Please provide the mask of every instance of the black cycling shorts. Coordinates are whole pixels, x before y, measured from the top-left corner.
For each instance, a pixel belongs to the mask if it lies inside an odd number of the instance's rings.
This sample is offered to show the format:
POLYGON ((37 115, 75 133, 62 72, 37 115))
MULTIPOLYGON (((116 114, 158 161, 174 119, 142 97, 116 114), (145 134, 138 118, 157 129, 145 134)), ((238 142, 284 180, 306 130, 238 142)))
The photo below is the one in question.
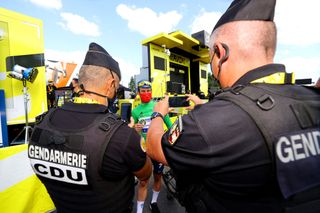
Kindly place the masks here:
POLYGON ((153 172, 157 174, 162 174, 162 173, 164 169, 164 164, 158 162, 154 160, 152 160, 153 166, 153 172))

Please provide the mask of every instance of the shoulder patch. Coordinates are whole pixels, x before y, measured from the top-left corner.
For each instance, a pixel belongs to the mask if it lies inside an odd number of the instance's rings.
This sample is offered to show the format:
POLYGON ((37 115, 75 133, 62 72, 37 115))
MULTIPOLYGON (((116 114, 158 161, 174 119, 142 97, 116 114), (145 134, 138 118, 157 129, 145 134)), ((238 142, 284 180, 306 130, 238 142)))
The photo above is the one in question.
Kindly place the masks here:
POLYGON ((182 117, 180 115, 177 120, 176 120, 172 126, 169 131, 168 142, 172 145, 174 145, 177 140, 182 133, 183 129, 182 121, 182 117))
POLYGON ((49 111, 47 111, 43 113, 37 116, 36 116, 35 120, 35 124, 40 124, 41 123, 48 112, 49 111))

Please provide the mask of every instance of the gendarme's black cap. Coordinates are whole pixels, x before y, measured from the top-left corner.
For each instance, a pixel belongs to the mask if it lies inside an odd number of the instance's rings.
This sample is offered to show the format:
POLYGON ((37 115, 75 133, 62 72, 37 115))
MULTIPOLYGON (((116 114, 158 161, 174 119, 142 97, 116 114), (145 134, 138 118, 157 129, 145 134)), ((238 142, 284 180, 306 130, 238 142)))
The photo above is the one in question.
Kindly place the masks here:
POLYGON ((90 43, 88 52, 87 52, 83 65, 92 65, 104 67, 111 70, 117 74, 120 80, 121 80, 121 73, 118 62, 112 58, 109 54, 104 48, 97 44, 93 42, 94 43, 90 43))
POLYGON ((226 11, 221 17, 218 21, 214 28, 212 32, 220 26, 233 21, 250 20, 256 20, 273 21, 275 8, 276 0, 234 0, 226 11))

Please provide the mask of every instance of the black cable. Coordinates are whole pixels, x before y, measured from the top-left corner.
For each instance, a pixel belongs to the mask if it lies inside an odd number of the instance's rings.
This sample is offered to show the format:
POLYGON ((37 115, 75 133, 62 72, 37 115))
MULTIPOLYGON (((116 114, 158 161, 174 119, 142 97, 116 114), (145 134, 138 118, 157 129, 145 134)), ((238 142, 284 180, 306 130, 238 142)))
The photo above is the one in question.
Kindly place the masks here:
POLYGON ((94 92, 93 91, 85 90, 83 84, 80 84, 80 87, 81 91, 80 89, 79 94, 83 93, 86 92, 84 93, 89 93, 97 95, 101 97, 107 98, 107 96, 94 92))

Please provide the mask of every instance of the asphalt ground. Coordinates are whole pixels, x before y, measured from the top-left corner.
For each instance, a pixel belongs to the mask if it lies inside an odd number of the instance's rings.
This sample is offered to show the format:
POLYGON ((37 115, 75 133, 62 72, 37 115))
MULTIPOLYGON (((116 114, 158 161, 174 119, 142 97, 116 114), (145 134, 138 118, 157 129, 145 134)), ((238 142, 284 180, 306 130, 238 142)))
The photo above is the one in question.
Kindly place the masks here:
MULTIPOLYGON (((162 179, 162 184, 157 203, 158 203, 158 207, 161 213, 184 213, 186 212, 184 207, 180 205, 178 201, 170 195, 171 195, 168 191, 166 185, 165 185, 163 180, 162 179)), ((148 186, 148 192, 144 207, 143 213, 151 213, 149 206, 152 196, 153 176, 151 176, 148 186)), ((135 189, 134 206, 133 213, 136 213, 136 204, 137 200, 136 200, 138 184, 137 186, 136 184, 135 189)), ((169 168, 165 168, 165 172, 167 169, 169 168)))

